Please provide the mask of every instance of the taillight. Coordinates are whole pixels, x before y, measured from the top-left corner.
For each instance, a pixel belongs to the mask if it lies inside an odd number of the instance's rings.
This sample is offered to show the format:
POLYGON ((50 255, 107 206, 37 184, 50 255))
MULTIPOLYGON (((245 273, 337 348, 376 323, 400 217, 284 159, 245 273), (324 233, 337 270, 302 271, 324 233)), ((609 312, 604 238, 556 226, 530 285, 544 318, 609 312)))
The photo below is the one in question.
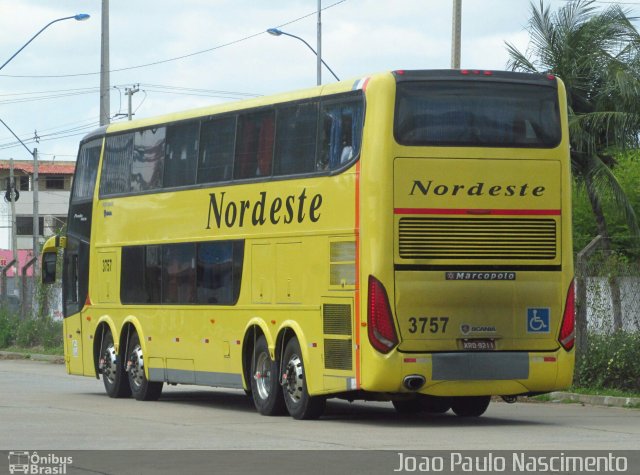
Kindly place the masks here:
POLYGON ((567 295, 564 313, 561 327, 558 339, 563 348, 568 351, 573 348, 575 341, 575 304, 574 283, 572 279, 567 295))
POLYGON ((373 347, 380 352, 385 354, 392 350, 398 343, 393 317, 386 291, 382 283, 372 276, 369 276, 368 287, 368 333, 369 339, 373 347))

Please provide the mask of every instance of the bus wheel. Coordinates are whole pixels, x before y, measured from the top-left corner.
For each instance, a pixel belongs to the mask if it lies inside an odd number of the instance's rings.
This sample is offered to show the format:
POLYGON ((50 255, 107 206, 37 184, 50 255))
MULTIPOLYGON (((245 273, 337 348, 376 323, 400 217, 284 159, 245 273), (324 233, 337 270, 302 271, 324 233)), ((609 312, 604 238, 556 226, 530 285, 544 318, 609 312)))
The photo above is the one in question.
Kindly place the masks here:
POLYGON ((251 392, 256 409, 263 415, 272 416, 285 414, 285 407, 278 375, 278 363, 271 359, 265 337, 263 335, 258 338, 254 351, 254 356, 252 365, 251 392))
POLYGON ((145 374, 144 357, 140 343, 139 337, 137 333, 133 332, 130 337, 128 345, 127 368, 128 379, 132 394, 136 400, 143 401, 157 400, 162 392, 163 382, 152 382, 148 380, 145 374))
POLYGON ((122 398, 131 396, 131 390, 121 361, 116 352, 114 341, 111 331, 107 329, 103 332, 100 354, 99 367, 106 392, 111 398, 122 398))
POLYGON ((442 397, 425 395, 419 395, 419 400, 421 405, 422 411, 432 414, 442 414, 447 412, 451 407, 451 399, 446 397, 442 397))
POLYGON ((392 403, 397 413, 402 414, 415 414, 421 412, 423 408, 420 400, 416 398, 412 399, 393 400, 392 403))
POLYGON ((459 416, 464 417, 477 417, 482 415, 488 407, 490 402, 490 396, 475 396, 471 397, 458 397, 452 398, 451 406, 454 413, 459 416))
POLYGON ((305 371, 303 363, 302 356, 298 340, 294 336, 287 344, 284 352, 282 381, 285 404, 290 415, 296 419, 316 419, 322 415, 325 409, 326 402, 326 398, 322 396, 310 396, 308 392, 305 377, 305 371))

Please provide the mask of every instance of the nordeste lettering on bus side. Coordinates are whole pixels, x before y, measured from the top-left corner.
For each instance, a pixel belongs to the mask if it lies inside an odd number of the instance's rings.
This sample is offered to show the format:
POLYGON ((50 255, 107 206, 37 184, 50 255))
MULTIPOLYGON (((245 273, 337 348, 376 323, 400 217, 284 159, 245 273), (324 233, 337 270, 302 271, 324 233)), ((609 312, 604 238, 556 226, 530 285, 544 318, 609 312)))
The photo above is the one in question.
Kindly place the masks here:
POLYGON ((241 200, 227 200, 226 192, 210 193, 208 216, 206 229, 210 229, 212 224, 219 229, 224 226, 229 227, 242 227, 250 222, 254 227, 264 225, 268 222, 274 225, 280 224, 303 223, 306 219, 315 223, 320 219, 321 213, 319 212, 323 199, 321 194, 316 194, 309 201, 305 187, 298 195, 292 194, 282 197, 278 196, 271 198, 266 191, 259 192, 259 198, 253 201, 249 199, 241 200))

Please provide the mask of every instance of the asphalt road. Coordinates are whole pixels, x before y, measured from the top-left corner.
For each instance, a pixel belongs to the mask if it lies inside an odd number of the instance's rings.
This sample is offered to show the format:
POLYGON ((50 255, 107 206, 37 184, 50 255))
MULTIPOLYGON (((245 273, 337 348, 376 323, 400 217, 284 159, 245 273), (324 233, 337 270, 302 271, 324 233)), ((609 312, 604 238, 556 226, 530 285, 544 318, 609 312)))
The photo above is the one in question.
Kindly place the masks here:
POLYGON ((0 360, 0 450, 194 449, 315 449, 448 450, 529 450, 533 449, 572 450, 606 450, 637 449, 640 438, 640 410, 563 404, 520 402, 513 404, 493 402, 483 417, 475 419, 459 418, 450 413, 437 416, 398 416, 389 403, 351 403, 330 400, 326 415, 318 421, 296 421, 288 417, 265 417, 259 415, 243 392, 184 386, 166 388, 158 402, 139 402, 132 399, 110 399, 105 395, 101 380, 67 375, 63 365, 22 360, 0 360))

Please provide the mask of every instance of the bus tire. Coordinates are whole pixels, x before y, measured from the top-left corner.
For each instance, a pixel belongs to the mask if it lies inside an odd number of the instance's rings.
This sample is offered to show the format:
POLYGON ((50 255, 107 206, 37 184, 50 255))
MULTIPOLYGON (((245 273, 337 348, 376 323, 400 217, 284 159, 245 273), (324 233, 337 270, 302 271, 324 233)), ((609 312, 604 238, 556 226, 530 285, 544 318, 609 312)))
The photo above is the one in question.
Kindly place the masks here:
POLYGON ((303 420, 318 419, 324 412, 326 404, 326 398, 323 396, 310 396, 308 392, 306 381, 306 375, 300 346, 296 337, 290 339, 285 348, 283 360, 283 387, 284 399, 288 412, 293 418, 303 420))
POLYGON ((265 337, 261 335, 256 342, 252 364, 252 372, 250 380, 251 386, 251 393, 255 407, 263 415, 270 416, 283 415, 285 412, 285 407, 279 375, 278 362, 271 359, 265 337))
POLYGON ((392 403, 395 409, 398 414, 415 414, 423 411, 421 402, 417 397, 412 399, 406 399, 392 400, 392 403))
POLYGON ((148 380, 145 373, 145 368, 144 357, 138 334, 134 331, 130 336, 128 346, 128 353, 126 362, 128 379, 132 394, 135 399, 141 401, 148 401, 157 400, 161 394, 163 386, 163 382, 153 382, 148 380))
POLYGON ((102 341, 99 356, 99 366, 102 377, 105 390, 108 396, 112 398, 122 398, 129 397, 131 393, 129 382, 122 363, 122 360, 116 352, 113 336, 109 329, 103 329, 102 341))
POLYGON ((451 408, 455 414, 461 417, 479 417, 486 411, 489 405, 491 398, 490 396, 470 396, 468 397, 456 397, 452 398, 451 408))
POLYGON ((442 397, 426 395, 421 395, 418 396, 421 405, 422 411, 431 414, 443 414, 447 412, 451 407, 451 399, 446 397, 442 397))

